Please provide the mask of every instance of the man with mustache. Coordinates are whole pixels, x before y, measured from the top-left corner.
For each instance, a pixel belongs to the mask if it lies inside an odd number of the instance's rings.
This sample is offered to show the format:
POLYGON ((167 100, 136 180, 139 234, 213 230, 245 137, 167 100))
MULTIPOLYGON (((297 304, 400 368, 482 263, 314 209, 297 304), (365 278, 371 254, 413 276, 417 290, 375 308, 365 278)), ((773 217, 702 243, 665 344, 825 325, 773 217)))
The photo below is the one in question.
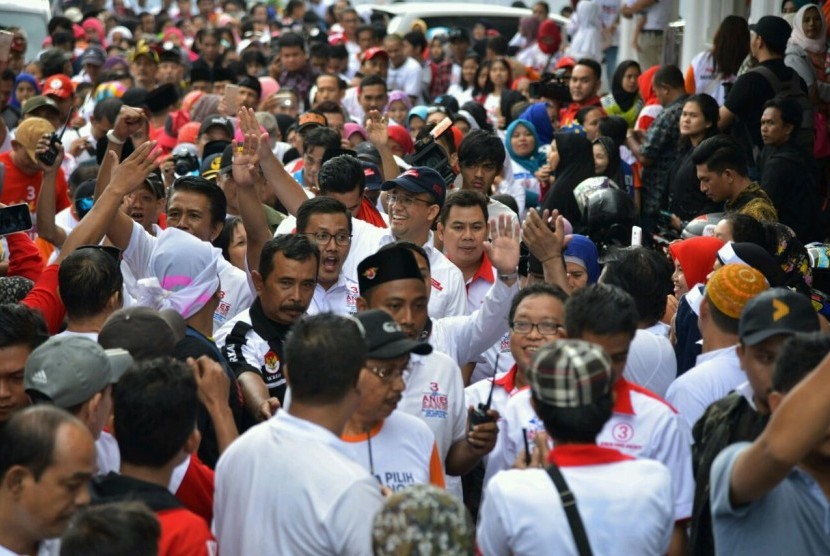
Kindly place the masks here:
POLYGON ((258 264, 251 274, 258 295, 251 307, 230 320, 214 334, 215 340, 237 377, 242 388, 245 404, 252 416, 258 420, 268 419, 283 401, 287 385, 282 363, 283 357, 283 343, 291 327, 308 309, 317 284, 320 250, 306 235, 297 234, 279 236, 267 242, 261 252, 258 264))

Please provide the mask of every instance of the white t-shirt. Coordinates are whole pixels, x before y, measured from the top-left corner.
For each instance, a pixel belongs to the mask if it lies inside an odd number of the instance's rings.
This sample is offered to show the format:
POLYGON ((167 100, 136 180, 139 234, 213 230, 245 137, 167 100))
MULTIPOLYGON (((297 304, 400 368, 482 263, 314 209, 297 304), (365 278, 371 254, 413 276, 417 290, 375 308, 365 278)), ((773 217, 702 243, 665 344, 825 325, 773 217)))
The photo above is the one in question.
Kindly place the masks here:
MULTIPOLYGON (((467 413, 465 404, 464 389, 460 368, 449 356, 434 350, 431 354, 424 356, 412 354, 409 367, 404 377, 406 385, 402 398, 398 405, 398 410, 421 419, 433 433, 443 463, 451 447, 457 441, 466 437, 467 413)), ((460 496, 460 479, 447 476, 447 489, 460 496)))
MULTIPOLYGON (((597 437, 597 445, 619 450, 633 457, 657 460, 664 464, 671 472, 674 507, 674 519, 678 521, 691 516, 694 491, 694 481, 691 464, 691 433, 684 420, 663 400, 651 392, 621 379, 615 385, 615 401, 612 416, 597 437)), ((533 439, 536 433, 544 430, 544 426, 530 404, 531 391, 526 388, 513 396, 506 407, 497 445, 493 452, 485 477, 485 484, 500 470, 509 468, 524 448, 523 429, 527 432, 529 448, 534 451, 533 439)))
MULTIPOLYGON (((55 216, 55 225, 61 228, 68 235, 77 226, 79 222, 72 213, 71 207, 67 207, 59 212, 55 216)), ((48 260, 47 264, 53 264, 57 259, 60 254, 61 249, 55 245, 54 248, 48 260)))
POLYGON ((364 125, 365 113, 358 100, 358 87, 349 87, 345 93, 342 102, 343 107, 344 107, 353 121, 360 124, 361 126, 364 125))
POLYGON ((647 330, 641 329, 636 332, 630 347, 624 374, 626 379, 647 389, 661 396, 665 396, 668 389, 677 376, 677 362, 673 346, 666 336, 655 334, 647 330))
POLYGON ((675 380, 668 389, 666 398, 677 410, 683 417, 691 429, 703 414, 708 406, 726 395, 747 380, 746 373, 741 369, 735 346, 730 346, 698 355, 695 366, 675 380))
MULTIPOLYGON (((565 445, 555 449, 553 453, 559 455, 557 463, 575 499, 593 553, 599 555, 612 554, 655 555, 666 554, 673 529, 670 475, 665 466, 655 461, 630 459, 615 450, 604 449, 595 445, 565 445)), ((480 553, 490 556, 555 554, 560 555, 578 555, 575 541, 558 492, 548 473, 544 469, 507 470, 497 475, 486 487, 477 530, 477 542, 480 553)))
POLYGON ((421 98, 421 89, 423 69, 421 65, 412 58, 407 58, 405 62, 398 68, 394 68, 390 63, 387 76, 387 83, 389 91, 401 90, 407 93, 410 97, 421 98))
POLYGON ((357 282, 347 277, 341 271, 337 283, 327 290, 320 284, 316 284, 313 296, 309 307, 307 311, 307 315, 313 315, 321 313, 330 312, 343 316, 354 316, 357 311, 356 302, 359 295, 359 287, 357 282))
MULTIPOLYGON (((214 313, 213 322, 214 332, 218 330, 224 323, 239 313, 249 308, 255 299, 255 292, 249 278, 248 274, 232 265, 225 258, 220 258, 217 265, 220 282, 221 300, 214 313)), ((128 247, 123 252, 123 261, 128 267, 132 275, 136 281, 151 276, 150 272, 149 263, 158 239, 146 232, 140 224, 133 222, 133 228, 128 247)))
POLYGON ((368 471, 373 472, 376 479, 385 486, 396 492, 412 485, 432 483, 439 487, 444 487, 443 461, 438 451, 433 434, 424 422, 417 418, 399 411, 394 411, 388 418, 370 432, 357 436, 340 436, 343 441, 341 451, 368 471))
POLYGON ((250 429, 230 445, 220 458, 216 469, 214 530, 221 554, 371 554, 371 517, 382 507, 382 500, 377 482, 365 469, 339 452, 342 444, 332 432, 312 422, 298 418, 281 409, 273 418, 250 429))

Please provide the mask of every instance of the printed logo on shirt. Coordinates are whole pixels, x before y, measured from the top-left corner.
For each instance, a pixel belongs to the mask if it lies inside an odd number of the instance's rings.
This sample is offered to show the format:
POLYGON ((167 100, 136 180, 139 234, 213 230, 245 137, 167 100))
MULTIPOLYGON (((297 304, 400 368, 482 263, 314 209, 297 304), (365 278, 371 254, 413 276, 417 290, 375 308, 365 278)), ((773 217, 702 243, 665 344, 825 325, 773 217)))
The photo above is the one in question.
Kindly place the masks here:
POLYGON ((272 351, 268 351, 264 357, 264 368, 265 372, 272 375, 278 373, 280 368, 280 362, 279 358, 276 353, 272 351))
POLYGON ((439 291, 443 291, 443 287, 441 283, 437 280, 435 278, 431 278, 431 283, 432 287, 439 291))
POLYGON ((425 418, 431 418, 446 419, 448 415, 448 396, 440 391, 439 383, 433 382, 430 385, 430 391, 425 393, 422 398, 422 413, 425 418))
POLYGON ((620 450, 630 454, 636 454, 643 450, 643 439, 636 436, 636 430, 630 420, 618 418, 616 414, 612 418, 614 423, 610 430, 610 438, 602 433, 597 440, 597 444, 601 446, 620 450))
POLYGON ((499 352, 504 353, 510 351, 510 338, 509 333, 507 333, 501 338, 500 343, 499 352))
POLYGON ((413 473, 408 471, 387 471, 383 473, 374 475, 380 482, 394 492, 396 492, 413 485, 416 483, 413 473))
POLYGON ((228 315, 231 309, 231 305, 227 302, 221 301, 217 307, 215 311, 215 316, 219 316, 223 319, 227 318, 228 315))
POLYGON ((634 429, 630 424, 626 423, 619 423, 612 428, 612 435, 615 440, 619 442, 625 442, 630 441, 633 436, 634 429))

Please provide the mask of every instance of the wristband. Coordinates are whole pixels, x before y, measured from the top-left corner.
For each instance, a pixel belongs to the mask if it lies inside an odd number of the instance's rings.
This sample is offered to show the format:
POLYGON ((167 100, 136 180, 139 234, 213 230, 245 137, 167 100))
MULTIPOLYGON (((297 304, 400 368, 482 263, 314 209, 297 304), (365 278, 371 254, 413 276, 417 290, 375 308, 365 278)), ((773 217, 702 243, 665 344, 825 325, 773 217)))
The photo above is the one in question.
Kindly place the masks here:
POLYGON ((126 142, 125 141, 120 139, 114 134, 114 129, 113 131, 112 129, 107 132, 106 136, 109 142, 115 145, 122 145, 126 142))
POLYGON ((499 280, 503 281, 504 282, 518 278, 518 273, 519 272, 515 271, 514 272, 507 274, 499 274, 498 276, 499 280))

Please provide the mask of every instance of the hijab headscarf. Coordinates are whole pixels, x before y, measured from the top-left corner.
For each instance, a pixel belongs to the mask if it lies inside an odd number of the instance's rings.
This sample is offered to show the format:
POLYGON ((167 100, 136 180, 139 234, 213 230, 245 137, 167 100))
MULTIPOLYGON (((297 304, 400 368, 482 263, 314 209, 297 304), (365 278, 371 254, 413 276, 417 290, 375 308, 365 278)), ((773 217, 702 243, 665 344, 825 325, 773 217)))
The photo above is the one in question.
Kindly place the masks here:
POLYGON ((724 265, 735 264, 745 264, 759 271, 765 278, 771 287, 776 287, 784 285, 785 280, 785 276, 783 271, 775 259, 766 249, 753 243, 746 242, 744 243, 728 243, 724 245, 718 250, 717 255, 718 260, 724 265))
POLYGON ((561 44, 561 30, 555 21, 551 19, 548 19, 541 23, 538 32, 537 42, 541 51, 545 54, 552 55, 558 51, 561 44))
POLYGON ((9 103, 16 108, 21 108, 21 104, 16 95, 16 90, 19 83, 26 82, 32 85, 35 90, 35 95, 39 95, 41 90, 40 86, 36 77, 33 75, 26 73, 21 73, 15 79, 9 103))
POLYGON ((410 109, 408 113, 406 122, 407 128, 409 128, 409 124, 413 116, 421 118, 426 123, 428 108, 424 105, 419 105, 410 109))
POLYGON ((520 119, 522 119, 532 123, 537 133, 541 145, 546 145, 550 143, 553 137, 553 126, 547 111, 547 104, 543 102, 533 104, 529 107, 520 115, 520 119))
POLYGON ((539 33, 540 21, 535 17, 532 16, 528 17, 520 18, 519 33, 526 41, 526 44, 531 45, 537 38, 539 33))
POLYGON ((794 17, 793 27, 789 42, 798 46, 811 53, 819 53, 827 51, 826 36, 826 23, 820 8, 814 4, 806 4, 800 8, 794 17), (818 39, 809 39, 804 32, 803 21, 805 14, 809 9, 814 9, 818 11, 821 24, 821 32, 818 39))
POLYGON ((660 104, 653 89, 653 81, 655 73, 659 70, 660 66, 653 66, 642 72, 638 80, 637 79, 639 92, 644 101, 645 105, 660 104))
POLYGON ((531 173, 535 173, 545 162, 545 154, 539 151, 540 143, 539 137, 534 125, 529 121, 521 119, 517 119, 508 126, 505 136, 505 146, 510 157, 513 160, 531 173), (511 145, 511 139, 514 132, 519 126, 523 126, 532 134, 535 142, 534 149, 527 157, 521 157, 517 155, 511 145))
POLYGON ((474 101, 468 101, 461 106, 461 110, 468 112, 476 121, 478 125, 478 128, 486 130, 492 130, 492 126, 488 123, 486 110, 484 108, 481 104, 474 101))
POLYGON ((626 91, 623 87, 623 78, 627 70, 632 67, 636 67, 639 71, 641 66, 635 61, 631 60, 627 60, 620 63, 617 67, 613 75, 611 88, 613 97, 616 103, 623 112, 627 112, 635 103, 639 95, 639 90, 632 93, 626 91))
POLYGON ((553 137, 560 159, 554 173, 555 179, 543 202, 543 209, 558 210, 572 225, 576 229, 581 220, 581 213, 573 190, 586 179, 593 177, 594 171, 594 162, 591 142, 584 135, 556 132, 553 137))
POLYGON ((705 284, 708 275, 712 270, 718 251, 725 244, 719 239, 714 237, 700 236, 683 240, 670 244, 668 250, 672 259, 677 260, 681 267, 689 289, 698 284, 705 284))
POLYGON ((218 113, 218 106, 222 97, 220 95, 212 94, 204 94, 194 102, 190 111, 190 121, 203 121, 207 116, 218 113))
POLYGON ((593 284, 597 282, 600 274, 599 255, 597 247, 591 239, 583 235, 577 234, 573 234, 564 252, 564 256, 565 262, 577 264, 585 268, 588 276, 588 283, 593 284))
POLYGON ((392 103, 396 101, 399 101, 403 103, 408 113, 411 110, 412 106, 410 99, 407 93, 403 91, 399 90, 395 90, 388 93, 388 101, 384 109, 384 114, 388 111, 392 103))
POLYGON ((625 188, 625 179, 621 167, 621 160, 619 146, 617 146, 613 139, 607 136, 600 136, 592 143, 601 145, 608 157, 608 165, 604 172, 600 175, 605 176, 613 180, 618 187, 625 188))

